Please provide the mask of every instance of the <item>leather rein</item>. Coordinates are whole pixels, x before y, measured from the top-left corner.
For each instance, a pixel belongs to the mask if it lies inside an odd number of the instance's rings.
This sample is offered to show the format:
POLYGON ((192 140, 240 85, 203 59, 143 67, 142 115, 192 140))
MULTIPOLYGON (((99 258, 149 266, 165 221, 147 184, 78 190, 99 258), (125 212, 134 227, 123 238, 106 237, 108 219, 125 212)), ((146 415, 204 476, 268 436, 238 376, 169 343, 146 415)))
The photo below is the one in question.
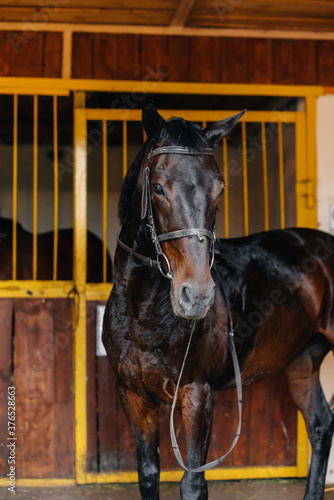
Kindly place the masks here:
MULTIPOLYGON (((123 243, 118 236, 117 244, 122 248, 148 266, 157 268, 163 276, 171 280, 173 279, 169 262, 167 256, 163 253, 160 242, 191 236, 197 236, 200 242, 207 238, 211 241, 209 251, 211 255, 210 270, 214 262, 214 247, 216 239, 216 229, 215 224, 212 231, 202 228, 189 228, 165 233, 157 234, 152 207, 150 180, 150 169, 148 165, 144 168, 144 178, 141 207, 141 220, 147 219, 146 227, 149 229, 150 238, 154 246, 157 255, 156 261, 137 252, 123 243), (165 272, 160 259, 163 258, 167 267, 167 271, 165 272)), ((196 319, 193 323, 184 358, 175 390, 171 411, 170 422, 170 433, 173 450, 176 458, 179 464, 185 471, 192 472, 202 472, 210 469, 221 463, 233 450, 240 436, 242 417, 242 386, 240 370, 234 342, 234 330, 228 300, 221 281, 220 282, 227 310, 229 341, 229 347, 233 363, 237 393, 239 416, 237 429, 231 446, 227 453, 221 457, 207 464, 197 468, 192 469, 187 467, 184 463, 177 442, 174 427, 174 411, 176 406, 179 388, 183 372, 196 324, 196 319)), ((146 164, 154 157, 163 154, 175 154, 200 156, 203 155, 213 156, 213 149, 209 148, 204 148, 193 150, 185 147, 171 146, 165 146, 153 150, 147 155, 146 164)))

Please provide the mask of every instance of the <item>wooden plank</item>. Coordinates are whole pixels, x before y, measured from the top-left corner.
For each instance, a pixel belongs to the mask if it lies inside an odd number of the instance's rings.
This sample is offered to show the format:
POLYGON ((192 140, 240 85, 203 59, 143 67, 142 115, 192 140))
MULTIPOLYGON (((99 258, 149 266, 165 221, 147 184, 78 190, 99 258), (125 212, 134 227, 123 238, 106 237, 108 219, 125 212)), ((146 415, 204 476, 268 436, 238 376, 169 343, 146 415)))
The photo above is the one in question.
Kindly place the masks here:
MULTIPOLYGON (((235 396, 235 391, 230 389, 229 390, 221 391, 215 393, 215 402, 211 437, 208 458, 208 462, 218 458, 227 452, 231 445, 236 429, 234 426, 234 410, 233 399, 235 396)), ((233 465, 232 460, 232 455, 230 454, 224 461, 222 466, 229 466, 233 465)))
POLYGON ((97 470, 98 457, 97 446, 97 406, 96 383, 96 365, 95 360, 96 342, 95 338, 96 332, 96 307, 95 302, 88 301, 87 304, 87 380, 87 458, 87 470, 96 472, 97 470))
POLYGON ((145 80, 155 80, 160 81, 168 79, 168 38, 165 36, 146 36, 142 36, 141 65, 141 77, 145 80))
POLYGON ((178 36, 168 38, 169 67, 169 80, 175 82, 185 82, 189 81, 190 77, 190 38, 178 36))
POLYGON ((222 82, 227 83, 248 83, 248 57, 247 53, 248 41, 244 39, 234 38, 227 38, 222 41, 222 82))
POLYGON ((274 83, 279 84, 295 84, 295 41, 291 40, 274 40, 273 43, 273 53, 274 75, 274 83))
POLYGON ((52 300, 36 299, 15 299, 14 364, 14 377, 16 389, 16 412, 17 434, 20 440, 17 449, 17 477, 24 478, 40 478, 55 477, 55 438, 54 373, 53 310, 52 300))
POLYGON ((316 73, 317 83, 326 86, 334 86, 334 41, 316 41, 316 73))
POLYGON ((271 84, 273 81, 273 61, 272 40, 268 39, 255 39, 247 40, 248 48, 248 52, 247 56, 248 60, 248 83, 256 83, 271 84))
POLYGON ((249 449, 249 465, 266 465, 268 462, 268 442, 269 420, 269 384, 268 379, 252 384, 251 389, 251 399, 250 422, 250 439, 248 443, 249 449))
POLYGON ((55 444, 56 478, 71 478, 75 477, 74 462, 75 451, 74 434, 74 403, 73 378, 73 300, 69 299, 56 299, 53 301, 54 309, 54 334, 55 356, 55 418, 56 438, 55 444))
POLYGON ((43 33, 39 32, 12 32, 10 35, 18 37, 16 45, 13 44, 11 52, 11 61, 10 76, 31 77, 43 77, 43 33))
MULTIPOLYGON (((173 15, 173 10, 165 9, 161 9, 155 10, 138 8, 138 3, 136 8, 131 9, 111 8, 73 8, 65 5, 64 4, 52 18, 52 23, 67 23, 110 24, 135 24, 165 26, 169 25, 173 15)), ((29 28, 29 21, 35 26, 38 21, 44 23, 50 19, 46 11, 41 9, 40 5, 36 6, 17 7, 13 9, 6 7, 1 7, 0 12, 1 20, 9 22, 26 20, 29 28)))
POLYGON ((312 40, 295 40, 295 83, 305 85, 316 85, 316 65, 315 42, 312 40))
POLYGON ((62 34, 58 33, 46 32, 44 35, 44 51, 43 58, 44 62, 43 67, 44 68, 43 75, 44 77, 53 78, 60 78, 62 75, 62 51, 63 47, 62 38, 62 34))
MULTIPOLYGON (((160 0, 153 4, 152 0, 141 0, 140 3, 136 0, 126 0, 126 9, 152 9, 153 6, 155 10, 165 9, 174 10, 177 6, 179 0, 160 0)), ((98 8, 102 9, 107 8, 113 9, 120 8, 121 4, 124 3, 119 0, 95 0, 93 4, 91 0, 71 0, 70 3, 71 8, 82 9, 98 8)), ((34 3, 32 0, 15 0, 11 1, 7 0, 2 2, 2 4, 13 7, 15 5, 31 7, 34 3)), ((51 9, 54 4, 50 4, 51 9)), ((65 4, 65 0, 63 0, 63 4, 65 4)), ((39 3, 35 1, 35 4, 39 3)), ((43 6, 44 4, 38 4, 43 6)), ((49 5, 45 3, 45 6, 49 5)))
POLYGON ((111 34, 96 34, 94 38, 93 47, 93 52, 94 56, 93 61, 93 78, 100 79, 116 79, 118 75, 118 52, 119 54, 118 45, 118 36, 111 34))
POLYGON ((12 386, 11 379, 12 357, 12 337, 13 303, 13 299, 0 299, 0 330, 1 334, 0 351, 0 402, 2 410, 0 413, 0 434, 1 438, 0 445, 0 476, 6 476, 9 470, 8 457, 9 455, 7 446, 8 442, 6 438, 9 437, 8 430, 8 418, 7 414, 8 402, 8 388, 12 386))
POLYGON ((296 432, 293 423, 297 421, 297 413, 288 389, 286 378, 283 372, 270 379, 270 391, 271 395, 270 402, 270 420, 268 458, 268 465, 288 466, 296 464, 296 432))
POLYGON ((187 26, 196 27, 216 27, 240 29, 254 29, 271 30, 282 29, 283 25, 285 30, 315 30, 324 31, 331 30, 333 25, 333 16, 332 12, 323 17, 318 15, 312 16, 292 16, 290 10, 284 13, 272 14, 268 15, 263 11, 258 10, 254 11, 250 10, 238 10, 228 6, 226 2, 221 2, 222 7, 217 9, 217 11, 205 11, 199 12, 193 11, 189 18, 187 26))
POLYGON ((139 62, 140 54, 140 35, 127 35, 119 34, 118 37, 118 78, 121 80, 135 80, 139 79, 140 71, 140 60, 139 62))
POLYGON ((220 45, 220 40, 218 39, 206 37, 193 37, 190 42, 190 80, 197 82, 220 82, 220 63, 219 65, 221 49, 220 45))
POLYGON ((73 33, 72 56, 72 78, 92 78, 92 61, 93 47, 94 35, 85 33, 73 33))
MULTIPOLYGON (((0 34, 0 49, 1 53, 0 66, 0 76, 8 76, 10 73, 10 63, 12 47, 11 45, 10 38, 11 32, 1 31, 0 34)), ((14 43, 14 41, 11 42, 14 43)))

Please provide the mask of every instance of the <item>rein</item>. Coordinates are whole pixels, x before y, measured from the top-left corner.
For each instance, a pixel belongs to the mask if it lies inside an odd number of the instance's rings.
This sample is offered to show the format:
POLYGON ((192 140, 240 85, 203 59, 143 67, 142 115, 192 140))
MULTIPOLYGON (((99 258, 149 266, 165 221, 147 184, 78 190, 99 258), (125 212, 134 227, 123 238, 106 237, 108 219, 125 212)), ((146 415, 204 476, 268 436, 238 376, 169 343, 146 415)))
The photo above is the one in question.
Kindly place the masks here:
MULTIPOLYGON (((151 196, 150 179, 150 169, 147 165, 144 171, 144 177, 141 206, 141 220, 147 218, 147 227, 157 255, 156 261, 137 252, 123 243, 118 237, 116 243, 130 254, 142 261, 146 266, 158 268, 163 276, 171 280, 173 279, 169 262, 167 256, 163 253, 160 242, 191 236, 197 236, 201 243, 207 237, 210 241, 209 253, 211 254, 210 270, 213 265, 215 252, 214 247, 216 239, 216 231, 215 224, 212 231, 204 228, 192 228, 177 230, 157 235, 153 212, 151 196), (164 272, 161 262, 161 257, 164 259, 167 266, 167 272, 164 272)), ((226 454, 219 458, 209 463, 197 468, 191 469, 184 464, 176 439, 173 419, 181 380, 196 324, 196 320, 194 320, 176 387, 171 410, 170 423, 170 433, 173 450, 176 458, 181 467, 186 471, 199 473, 205 471, 214 467, 221 463, 233 450, 239 438, 240 434, 242 418, 242 386, 240 370, 234 342, 234 332, 229 305, 222 283, 220 282, 227 310, 229 339, 229 348, 232 358, 235 376, 237 392, 239 416, 237 430, 230 448, 226 454)), ((146 161, 147 163, 156 156, 163 154, 200 155, 213 155, 213 149, 209 148, 202 148, 197 150, 193 150, 188 148, 175 146, 166 146, 155 149, 148 154, 146 161)))

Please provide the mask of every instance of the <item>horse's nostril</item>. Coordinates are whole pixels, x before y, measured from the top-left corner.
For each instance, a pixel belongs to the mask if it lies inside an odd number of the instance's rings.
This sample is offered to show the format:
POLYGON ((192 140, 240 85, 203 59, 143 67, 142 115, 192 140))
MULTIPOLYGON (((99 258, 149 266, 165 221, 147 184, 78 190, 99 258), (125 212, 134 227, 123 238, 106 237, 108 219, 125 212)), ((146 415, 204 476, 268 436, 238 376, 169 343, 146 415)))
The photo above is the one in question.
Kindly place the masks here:
POLYGON ((184 285, 180 289, 179 295, 180 303, 184 309, 189 311, 192 308, 193 304, 192 296, 191 291, 189 287, 184 285))

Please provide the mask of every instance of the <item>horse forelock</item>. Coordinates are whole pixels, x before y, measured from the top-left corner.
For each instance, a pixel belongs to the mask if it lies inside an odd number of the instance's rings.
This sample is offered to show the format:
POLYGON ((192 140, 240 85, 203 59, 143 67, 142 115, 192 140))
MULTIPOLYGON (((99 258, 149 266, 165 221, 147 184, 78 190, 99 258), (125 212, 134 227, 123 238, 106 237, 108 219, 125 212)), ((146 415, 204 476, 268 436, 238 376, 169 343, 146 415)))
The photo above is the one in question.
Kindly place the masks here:
POLYGON ((158 143, 159 147, 164 146, 183 146, 192 149, 207 147, 207 142, 203 133, 203 129, 197 124, 187 121, 182 118, 173 118, 168 120, 161 131, 158 143))
POLYGON ((149 138, 138 152, 127 173, 122 185, 118 207, 118 215, 123 225, 133 193, 135 189, 142 164, 146 156, 154 147, 171 146, 183 146, 192 149, 208 147, 202 128, 196 124, 177 117, 178 118, 172 118, 166 122, 160 133, 160 136, 154 141, 149 138))

